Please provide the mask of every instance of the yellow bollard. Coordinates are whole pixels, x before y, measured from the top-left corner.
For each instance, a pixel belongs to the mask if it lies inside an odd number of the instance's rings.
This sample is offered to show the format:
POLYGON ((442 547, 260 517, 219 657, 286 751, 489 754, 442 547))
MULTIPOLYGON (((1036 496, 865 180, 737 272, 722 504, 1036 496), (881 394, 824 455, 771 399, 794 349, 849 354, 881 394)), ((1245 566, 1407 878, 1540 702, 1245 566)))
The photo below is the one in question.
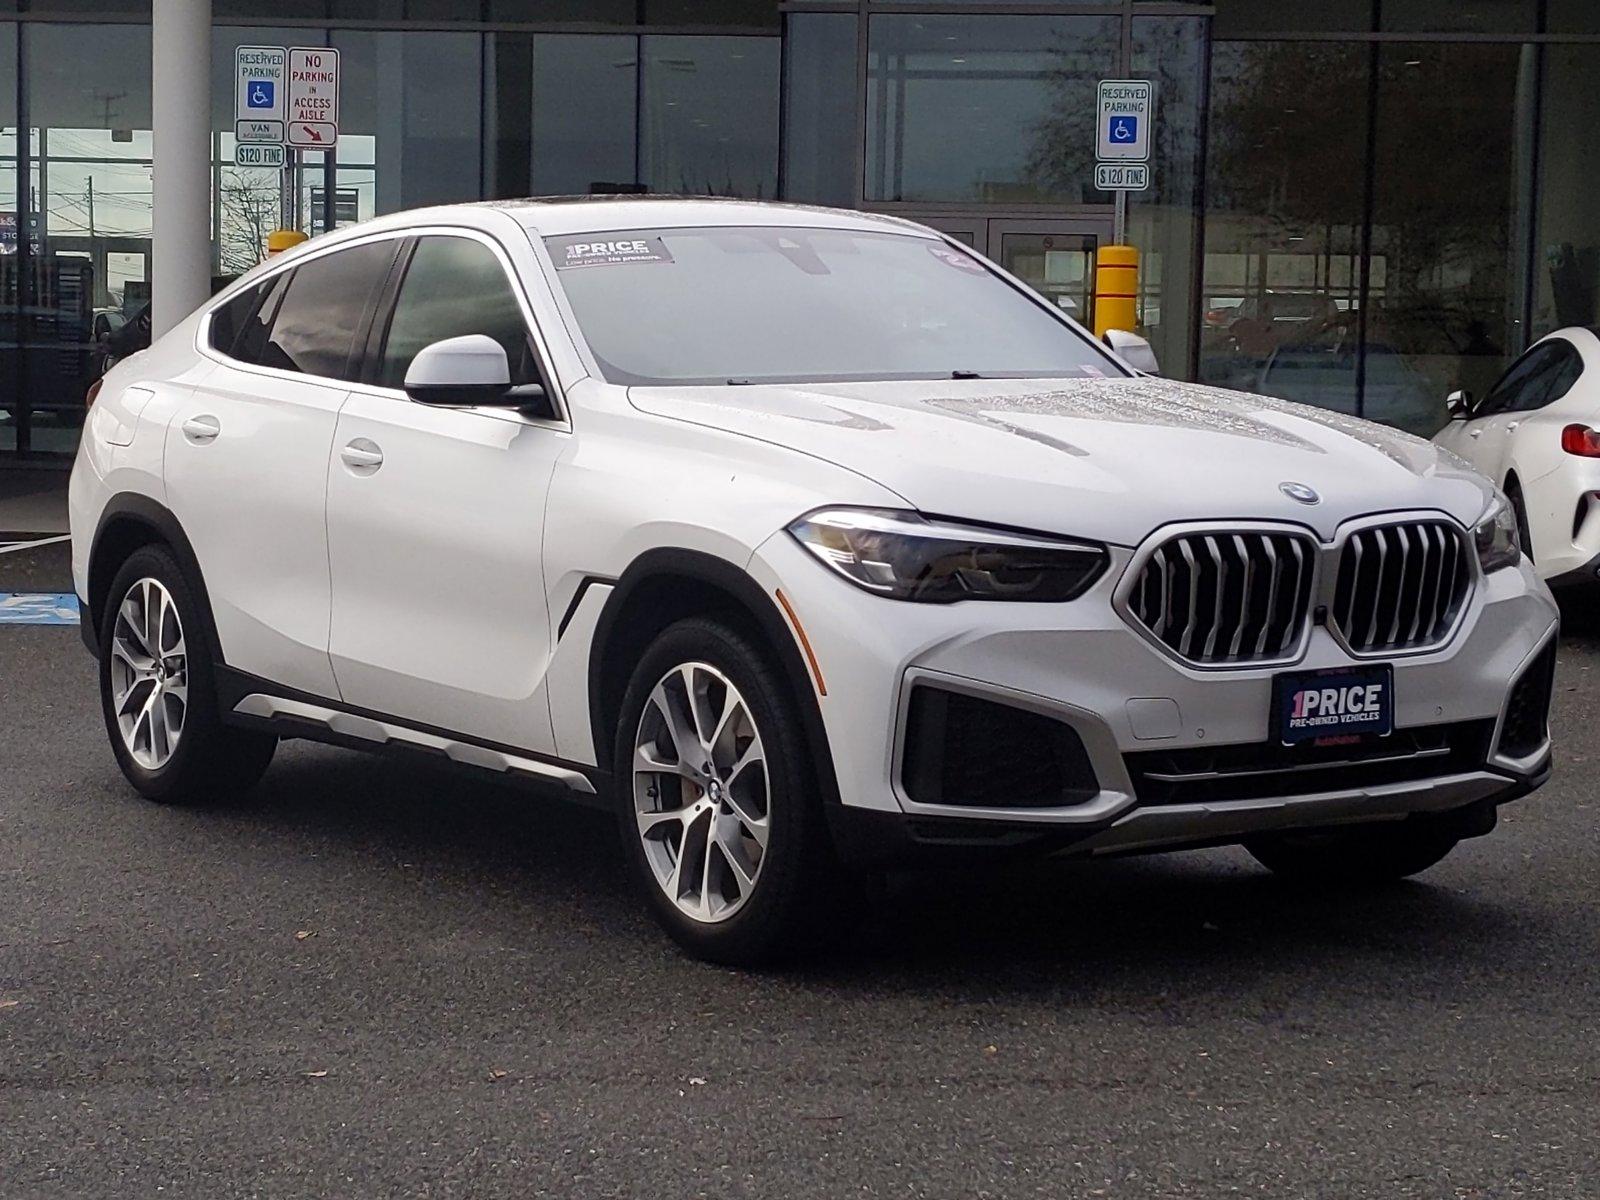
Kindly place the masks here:
POLYGON ((1104 245, 1099 248, 1096 255, 1094 301, 1094 332, 1096 337, 1103 337, 1106 331, 1112 329, 1135 331, 1137 324, 1137 301, 1139 252, 1135 247, 1124 245, 1104 245))
POLYGON ((277 229, 268 233, 266 240, 266 256, 270 258, 292 247, 308 240, 308 235, 298 230, 286 229, 277 229))

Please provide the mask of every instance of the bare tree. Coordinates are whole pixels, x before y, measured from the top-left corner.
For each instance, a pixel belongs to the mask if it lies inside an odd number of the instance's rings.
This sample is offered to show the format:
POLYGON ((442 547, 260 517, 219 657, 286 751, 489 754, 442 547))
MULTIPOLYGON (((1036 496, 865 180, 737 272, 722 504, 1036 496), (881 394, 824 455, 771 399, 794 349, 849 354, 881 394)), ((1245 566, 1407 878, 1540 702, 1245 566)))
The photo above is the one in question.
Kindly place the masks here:
POLYGON ((233 274, 243 272, 261 261, 265 253, 266 237, 279 223, 280 192, 276 172, 244 171, 235 168, 224 171, 220 191, 220 228, 218 232, 222 273, 233 274))

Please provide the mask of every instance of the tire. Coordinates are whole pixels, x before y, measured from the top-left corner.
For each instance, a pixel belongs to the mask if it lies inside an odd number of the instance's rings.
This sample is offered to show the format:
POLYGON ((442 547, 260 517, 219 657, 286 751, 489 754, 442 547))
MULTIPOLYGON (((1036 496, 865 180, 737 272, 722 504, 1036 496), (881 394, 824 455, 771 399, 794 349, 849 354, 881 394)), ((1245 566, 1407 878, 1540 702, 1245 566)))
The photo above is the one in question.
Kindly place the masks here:
POLYGON ((668 627, 645 651, 623 696, 615 741, 614 776, 619 820, 633 875, 658 923, 690 954, 705 961, 742 966, 769 964, 810 948, 841 896, 839 868, 826 832, 821 804, 795 698, 784 676, 749 636, 718 621, 692 617, 668 627), (636 751, 664 770, 636 769, 636 751), (691 687, 697 697, 698 722, 686 703, 691 687), (713 749, 707 754, 704 730, 710 730, 713 749))
POLYGON ((1513 511, 1519 541, 1523 553, 1531 563, 1535 562, 1530 529, 1523 497, 1519 486, 1514 482, 1509 481, 1505 490, 1513 511))
POLYGON ((113 751, 124 774, 136 790, 153 801, 175 804, 201 803, 227 798, 254 787, 269 765, 278 740, 273 736, 223 725, 215 695, 214 660, 200 607, 189 583, 167 548, 149 545, 134 552, 113 578, 100 624, 100 687, 102 712, 113 751), (147 649, 154 638, 158 653, 147 649))
POLYGON ((1244 846, 1255 859, 1275 874, 1295 882, 1324 886, 1368 886, 1394 881, 1423 872, 1445 858, 1461 840, 1460 834, 1435 823, 1415 819, 1398 824, 1329 832, 1275 835, 1248 840, 1244 846))

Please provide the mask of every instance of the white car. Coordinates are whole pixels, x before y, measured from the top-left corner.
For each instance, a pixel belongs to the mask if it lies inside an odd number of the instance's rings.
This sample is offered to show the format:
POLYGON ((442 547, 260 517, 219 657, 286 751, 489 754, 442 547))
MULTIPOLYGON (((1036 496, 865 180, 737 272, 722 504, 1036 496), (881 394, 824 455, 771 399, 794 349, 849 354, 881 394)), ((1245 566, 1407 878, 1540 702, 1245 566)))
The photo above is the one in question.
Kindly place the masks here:
POLYGON ((1459 455, 1504 489, 1516 514, 1521 542, 1540 575, 1553 585, 1592 584, 1600 580, 1600 339, 1591 328, 1574 327, 1559 330, 1540 340, 1515 361, 1479 401, 1464 392, 1453 393, 1448 402, 1451 420, 1432 440, 1459 455))
POLYGON ((758 962, 865 913, 864 873, 928 857, 1058 851, 1083 857, 1240 842, 1272 869, 1322 880, 1391 878, 1423 870, 1545 778, 1557 615, 1496 489, 1423 440, 1312 408, 1144 377, 1013 278, 944 235, 888 216, 752 203, 638 198, 482 204, 403 213, 320 238, 253 271, 105 379, 72 476, 73 568, 115 755, 135 788, 155 800, 192 801, 253 784, 285 736, 397 751, 541 782, 616 809, 640 883, 662 924, 693 953, 725 962, 758 962))

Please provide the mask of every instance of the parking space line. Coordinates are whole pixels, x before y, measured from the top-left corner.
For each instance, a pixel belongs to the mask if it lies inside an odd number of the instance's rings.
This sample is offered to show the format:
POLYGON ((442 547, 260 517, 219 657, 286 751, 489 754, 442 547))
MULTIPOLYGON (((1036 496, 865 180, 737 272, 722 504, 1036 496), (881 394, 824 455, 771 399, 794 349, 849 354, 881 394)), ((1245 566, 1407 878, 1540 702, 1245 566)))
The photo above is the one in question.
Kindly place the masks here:
POLYGON ((44 538, 39 540, 23 542, 16 542, 0 544, 0 555, 34 549, 64 542, 70 541, 70 534, 44 538))

